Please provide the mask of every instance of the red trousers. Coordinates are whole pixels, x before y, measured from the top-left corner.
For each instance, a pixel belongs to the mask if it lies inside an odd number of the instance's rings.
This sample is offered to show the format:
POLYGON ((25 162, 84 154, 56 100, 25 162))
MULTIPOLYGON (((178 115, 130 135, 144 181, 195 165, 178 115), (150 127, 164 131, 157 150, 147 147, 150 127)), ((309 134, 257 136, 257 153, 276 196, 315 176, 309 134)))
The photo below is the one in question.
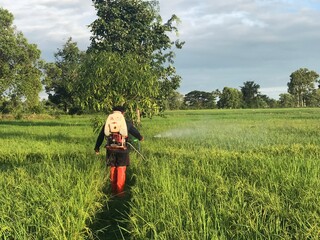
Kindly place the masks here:
POLYGON ((126 177, 126 166, 121 166, 115 167, 111 166, 110 169, 110 177, 112 193, 116 195, 120 196, 124 195, 124 189, 126 177))

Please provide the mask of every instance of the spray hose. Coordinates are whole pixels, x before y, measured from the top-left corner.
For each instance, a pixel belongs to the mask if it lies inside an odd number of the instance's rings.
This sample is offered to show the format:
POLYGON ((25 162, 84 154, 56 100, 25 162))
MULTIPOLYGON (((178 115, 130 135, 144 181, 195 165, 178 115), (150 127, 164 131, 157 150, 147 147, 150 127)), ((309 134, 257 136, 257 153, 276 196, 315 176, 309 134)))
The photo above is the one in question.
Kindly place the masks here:
MULTIPOLYGON (((144 160, 146 160, 144 156, 130 143, 128 141, 127 144, 131 146, 142 158, 144 160)), ((135 140, 133 141, 137 141, 139 140, 135 140)), ((140 148, 140 145, 139 146, 140 148)))

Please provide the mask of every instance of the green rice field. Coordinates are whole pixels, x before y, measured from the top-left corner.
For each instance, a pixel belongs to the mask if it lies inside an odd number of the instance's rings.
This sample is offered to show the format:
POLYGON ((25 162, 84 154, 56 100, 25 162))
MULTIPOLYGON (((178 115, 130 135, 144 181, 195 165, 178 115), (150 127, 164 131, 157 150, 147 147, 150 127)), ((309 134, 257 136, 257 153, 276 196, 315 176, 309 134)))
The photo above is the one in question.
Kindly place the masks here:
POLYGON ((130 166, 127 171, 126 198, 111 197, 108 181, 109 173, 105 165, 105 154, 103 149, 98 157, 93 150, 97 135, 92 131, 92 116, 62 116, 58 119, 53 118, 16 120, 0 119, 0 239, 158 239, 164 240, 187 239, 194 240, 217 239, 320 239, 320 108, 309 109, 203 110, 168 111, 165 116, 142 120, 141 132, 145 139, 140 145, 134 145, 140 154, 132 150, 130 166))

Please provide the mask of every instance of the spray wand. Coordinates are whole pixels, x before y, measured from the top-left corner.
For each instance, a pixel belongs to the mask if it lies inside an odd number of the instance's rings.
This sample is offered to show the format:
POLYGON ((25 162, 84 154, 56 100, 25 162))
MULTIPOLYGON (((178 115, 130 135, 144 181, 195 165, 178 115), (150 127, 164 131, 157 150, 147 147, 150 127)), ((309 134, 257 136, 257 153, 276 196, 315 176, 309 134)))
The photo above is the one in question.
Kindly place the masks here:
POLYGON ((140 148, 140 143, 138 139, 135 139, 132 141, 137 142, 138 142, 138 146, 139 150, 136 149, 130 142, 127 142, 127 144, 128 144, 141 156, 143 160, 146 160, 144 156, 140 153, 140 150, 139 152, 140 148))

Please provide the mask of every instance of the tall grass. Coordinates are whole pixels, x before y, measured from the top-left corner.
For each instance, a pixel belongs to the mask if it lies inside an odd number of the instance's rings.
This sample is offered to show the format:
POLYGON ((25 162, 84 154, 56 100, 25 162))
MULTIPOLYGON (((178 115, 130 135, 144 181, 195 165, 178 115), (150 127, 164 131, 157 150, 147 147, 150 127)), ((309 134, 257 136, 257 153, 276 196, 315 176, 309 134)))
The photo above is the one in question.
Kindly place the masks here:
POLYGON ((101 208, 102 198, 108 197, 103 195, 101 190, 105 182, 104 164, 93 155, 93 138, 88 119, 72 119, 67 118, 62 120, 22 121, 0 121, 1 140, 0 161, 0 239, 80 239, 90 234, 90 230, 86 227, 89 220, 94 217, 95 212, 101 208))
POLYGON ((166 120, 158 120, 145 123, 144 129, 151 138, 144 143, 143 153, 148 161, 137 160, 134 171, 137 175, 137 183, 133 190, 134 191, 130 218, 132 239, 320 239, 320 209, 318 205, 320 198, 320 166, 319 162, 320 152, 320 130, 318 122, 319 109, 305 109, 303 110, 289 110, 195 111, 173 112, 169 114, 166 120))
MULTIPOLYGON (((104 155, 97 157, 92 153, 96 137, 90 125, 90 117, 81 117, 41 120, 0 120, 0 239, 95 239, 97 229, 90 229, 98 214, 105 207, 125 207, 113 211, 122 231, 127 233, 111 239, 253 239, 320 239, 320 140, 319 109, 267 109, 265 110, 221 110, 175 111, 168 112, 164 118, 143 119, 141 131, 145 138, 141 145, 142 158, 139 154, 131 153, 131 164, 128 178, 130 198, 125 206, 116 203, 114 198, 109 202, 109 193, 105 194, 104 190, 108 175, 105 170, 104 155)), ((111 212, 105 211, 100 216, 108 219, 102 223, 110 224, 113 215, 103 216, 111 212)), ((109 226, 102 226, 105 231, 110 231, 109 226)))

